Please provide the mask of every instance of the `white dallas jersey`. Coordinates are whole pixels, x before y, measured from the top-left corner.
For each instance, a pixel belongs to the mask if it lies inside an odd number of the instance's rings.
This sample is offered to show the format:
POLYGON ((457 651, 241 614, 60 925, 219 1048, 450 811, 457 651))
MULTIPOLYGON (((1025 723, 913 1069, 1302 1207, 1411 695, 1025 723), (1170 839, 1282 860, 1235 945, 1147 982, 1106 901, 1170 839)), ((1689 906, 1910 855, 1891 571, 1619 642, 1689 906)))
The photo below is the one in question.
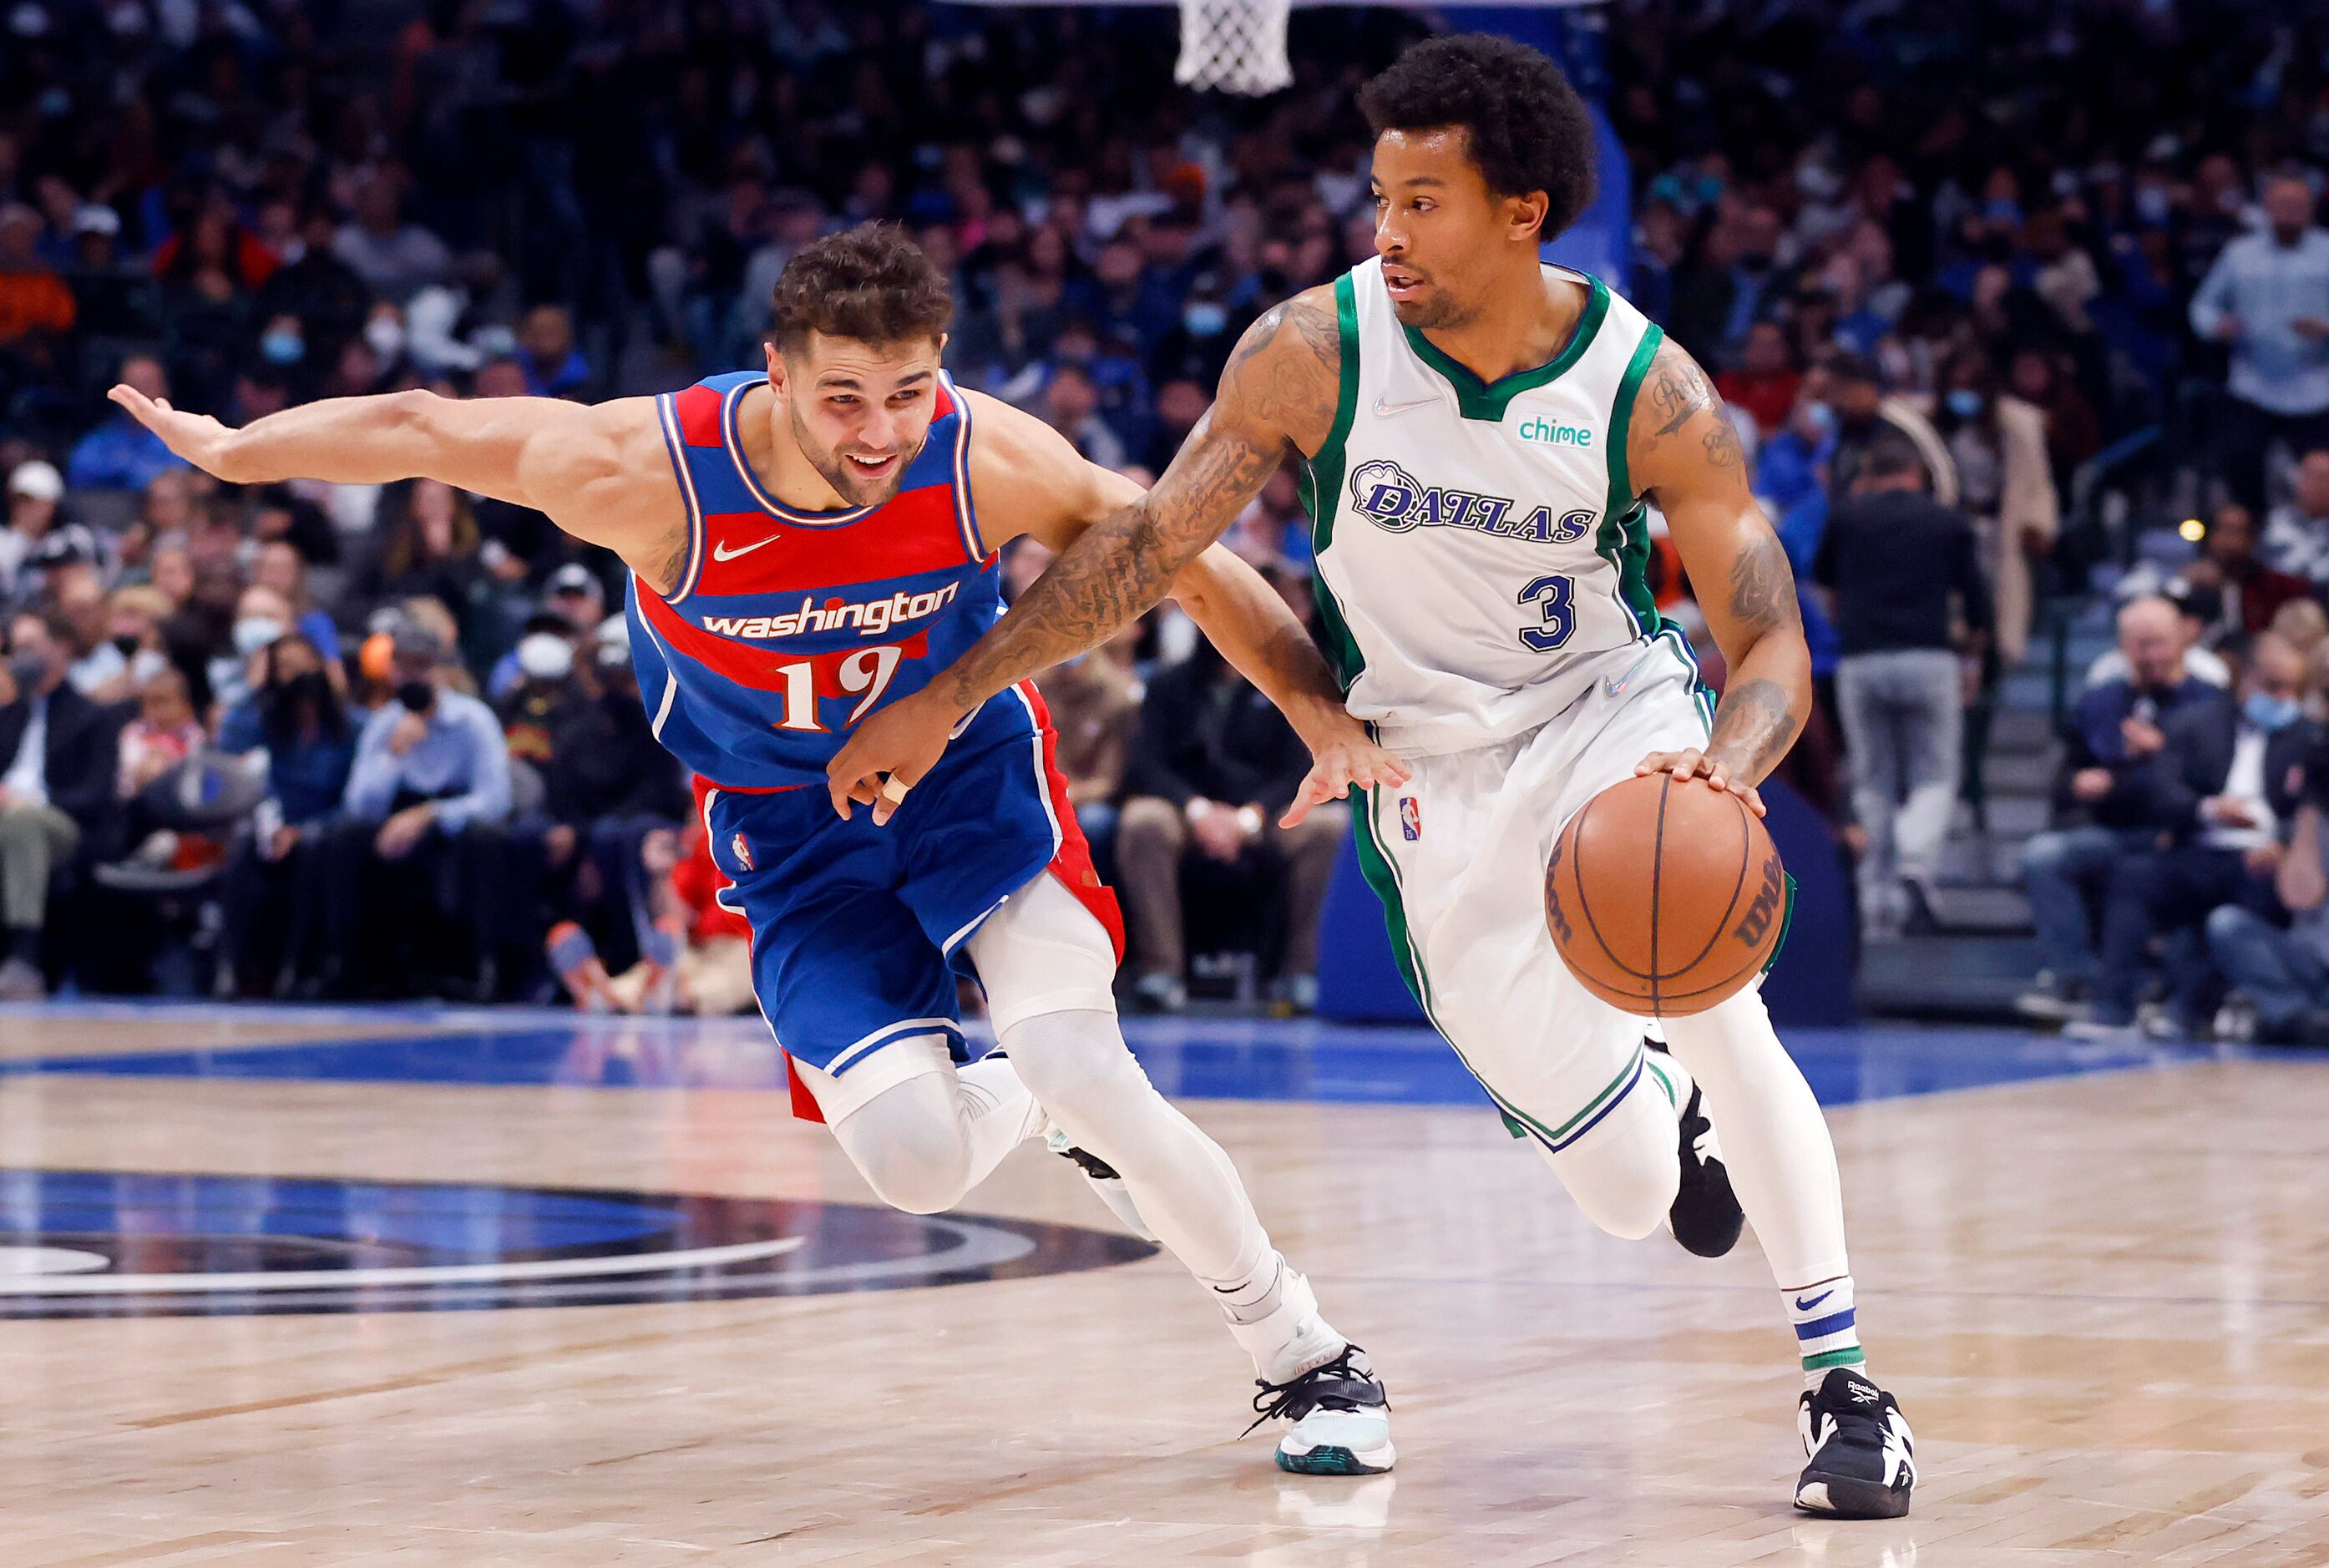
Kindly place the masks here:
POLYGON ((1650 544, 1644 507, 1627 474, 1627 435, 1634 398, 1662 340, 1661 330, 1597 279, 1554 267, 1544 270, 1587 285, 1590 296, 1570 343, 1551 363, 1486 384, 1396 318, 1376 258, 1335 281, 1341 342, 1341 386, 1335 425, 1304 476, 1326 636, 1353 716, 1374 724, 1387 745, 1419 756, 1489 745, 1542 725, 1569 706, 1629 647, 1644 653, 1661 636, 1687 662, 1687 642, 1661 623, 1644 576, 1650 544))

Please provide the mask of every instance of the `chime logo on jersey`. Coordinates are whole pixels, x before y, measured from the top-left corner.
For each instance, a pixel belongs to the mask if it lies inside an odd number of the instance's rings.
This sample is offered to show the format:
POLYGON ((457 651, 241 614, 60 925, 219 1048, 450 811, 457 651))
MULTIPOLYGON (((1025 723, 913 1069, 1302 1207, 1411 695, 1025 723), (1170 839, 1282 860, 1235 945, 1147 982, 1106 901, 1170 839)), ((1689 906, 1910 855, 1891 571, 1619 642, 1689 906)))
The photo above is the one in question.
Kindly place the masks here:
POLYGON ((1376 460, 1358 465, 1351 473, 1349 487, 1353 509, 1391 532, 1403 533, 1420 527, 1453 527, 1530 543, 1565 544, 1585 538, 1597 524, 1599 513, 1590 509, 1577 509, 1555 515, 1551 508, 1542 505, 1522 513, 1513 499, 1452 486, 1426 485, 1392 461, 1376 460))
POLYGON ((748 840, 741 832, 736 832, 731 839, 731 855, 739 866, 747 872, 755 869, 752 856, 748 840))
POLYGON ((1421 835, 1419 803, 1414 796, 1401 796, 1399 802, 1399 812, 1403 838, 1410 842, 1419 841, 1421 835))

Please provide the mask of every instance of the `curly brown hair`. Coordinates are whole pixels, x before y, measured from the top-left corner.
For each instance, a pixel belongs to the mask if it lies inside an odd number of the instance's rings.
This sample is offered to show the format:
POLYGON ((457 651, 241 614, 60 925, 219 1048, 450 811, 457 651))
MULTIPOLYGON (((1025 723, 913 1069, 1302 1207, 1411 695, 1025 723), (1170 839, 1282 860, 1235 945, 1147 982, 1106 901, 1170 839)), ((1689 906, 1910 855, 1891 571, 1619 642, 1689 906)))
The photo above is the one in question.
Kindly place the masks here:
POLYGON ((781 352, 802 348, 813 333, 879 344, 943 337, 952 317, 952 297, 948 279, 897 224, 869 221, 816 240, 797 252, 787 263, 773 290, 774 341, 781 352))

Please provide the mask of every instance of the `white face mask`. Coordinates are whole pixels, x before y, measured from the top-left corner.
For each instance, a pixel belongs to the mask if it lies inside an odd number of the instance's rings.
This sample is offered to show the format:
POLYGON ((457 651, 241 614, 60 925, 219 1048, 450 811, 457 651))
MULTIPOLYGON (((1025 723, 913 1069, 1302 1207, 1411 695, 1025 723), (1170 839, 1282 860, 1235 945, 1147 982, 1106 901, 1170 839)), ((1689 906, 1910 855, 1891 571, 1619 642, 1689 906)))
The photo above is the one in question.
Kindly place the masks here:
POLYGON ((235 648, 239 654, 248 656, 264 648, 284 634, 285 629, 279 622, 269 616, 250 616, 239 619, 233 624, 232 634, 235 648))
POLYGON ((522 639, 515 648, 516 661, 521 671, 530 678, 545 681, 561 679, 570 672, 574 651, 568 640, 549 633, 534 633, 522 639))
POLYGON ((383 361, 392 360, 400 354, 404 345, 405 338, 403 326, 392 318, 382 316, 368 320, 363 330, 363 337, 368 346, 383 361))

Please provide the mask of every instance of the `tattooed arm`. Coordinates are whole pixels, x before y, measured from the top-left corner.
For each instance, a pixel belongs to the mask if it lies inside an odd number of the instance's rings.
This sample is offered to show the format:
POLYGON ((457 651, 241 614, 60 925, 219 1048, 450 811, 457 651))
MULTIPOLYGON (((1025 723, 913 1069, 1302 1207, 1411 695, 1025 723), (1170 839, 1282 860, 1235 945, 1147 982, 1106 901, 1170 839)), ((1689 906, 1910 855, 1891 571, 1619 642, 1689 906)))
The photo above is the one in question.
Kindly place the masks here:
POLYGON ((1154 488, 1083 531, 1018 601, 1006 617, 921 691, 892 703, 864 720, 828 766, 829 787, 836 811, 846 817, 851 800, 872 803, 876 822, 887 822, 896 801, 880 794, 882 781, 910 787, 935 765, 955 724, 981 703, 1013 683, 1105 642, 1164 598, 1182 572, 1232 522, 1290 452, 1315 453, 1331 430, 1339 387, 1340 338, 1331 288, 1309 289, 1263 315, 1242 336, 1223 372, 1215 402, 1154 488))
POLYGON ((1738 434, 1711 382, 1687 352, 1669 341, 1657 351, 1635 405, 1627 448, 1632 479, 1662 512, 1730 673, 1711 739, 1702 750, 1655 754, 1639 765, 1637 774, 1671 770, 1677 777, 1703 776, 1717 787, 1734 790, 1761 815, 1763 806, 1753 786, 1769 774, 1791 746, 1810 708, 1811 670, 1788 558, 1751 493, 1738 434))

